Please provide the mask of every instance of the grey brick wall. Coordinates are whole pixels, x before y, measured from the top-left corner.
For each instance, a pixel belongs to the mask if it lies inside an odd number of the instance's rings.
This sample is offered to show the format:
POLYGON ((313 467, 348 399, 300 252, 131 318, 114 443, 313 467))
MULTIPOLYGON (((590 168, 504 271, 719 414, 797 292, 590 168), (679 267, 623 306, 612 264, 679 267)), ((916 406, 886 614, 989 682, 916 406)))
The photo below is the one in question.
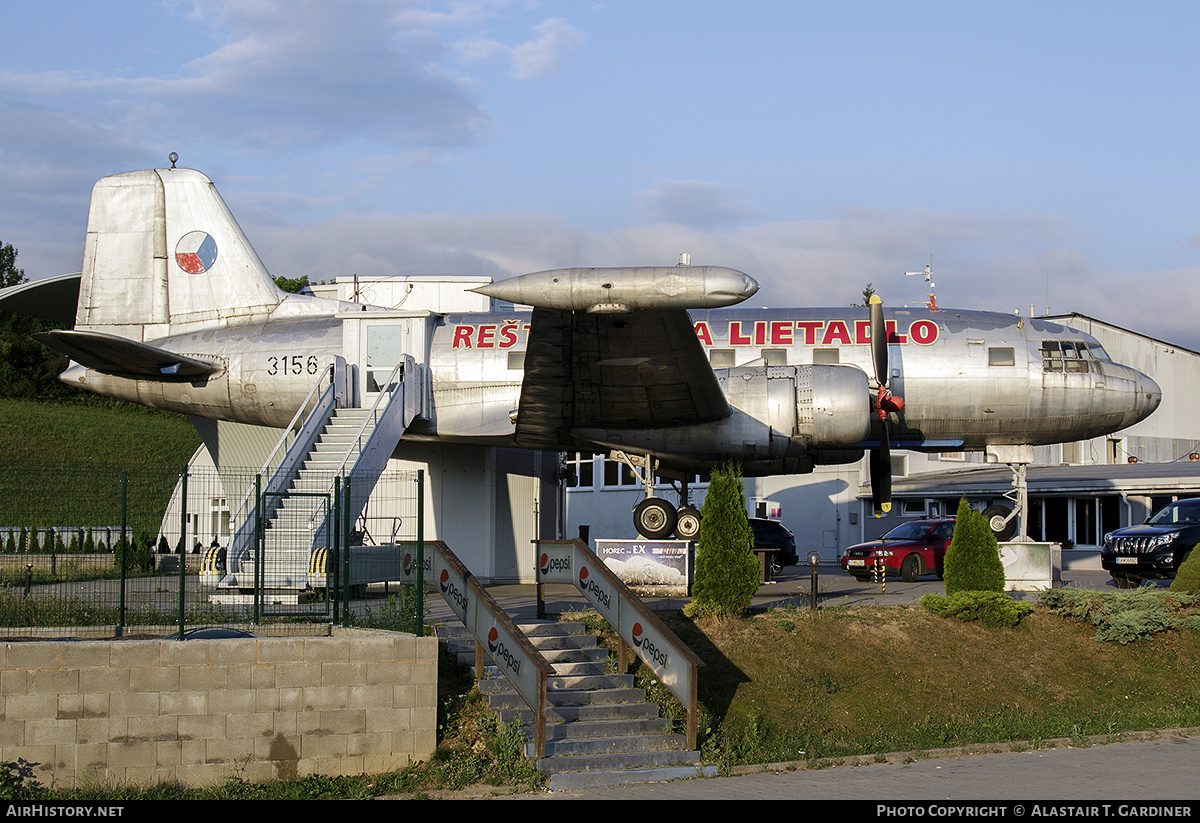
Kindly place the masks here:
POLYGON ((253 782, 313 774, 340 775, 385 772, 431 756, 436 743, 437 640, 395 633, 335 629, 329 637, 273 637, 220 640, 147 640, 4 643, 0 648, 0 761, 35 761, 40 782, 69 788, 84 782, 143 785, 170 780, 193 786, 217 784, 234 775, 253 782))

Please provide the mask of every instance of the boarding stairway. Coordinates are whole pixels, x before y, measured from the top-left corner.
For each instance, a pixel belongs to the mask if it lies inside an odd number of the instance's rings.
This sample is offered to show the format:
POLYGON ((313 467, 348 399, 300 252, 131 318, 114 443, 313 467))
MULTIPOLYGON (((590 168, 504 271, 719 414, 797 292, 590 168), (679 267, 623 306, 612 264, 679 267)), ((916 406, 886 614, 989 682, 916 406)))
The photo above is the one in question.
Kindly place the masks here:
POLYGON ((645 689, 636 687, 633 674, 616 674, 611 651, 598 645, 596 635, 587 634, 583 624, 540 621, 517 626, 555 671, 547 681, 547 701, 544 757, 537 757, 533 743, 535 715, 494 663, 485 665, 482 671, 476 671, 474 641, 462 625, 437 626, 437 636, 463 665, 471 667, 490 709, 505 723, 518 723, 526 740, 526 755, 534 759, 538 769, 550 775, 551 790, 711 776, 716 769, 700 766, 700 752, 688 749, 686 735, 671 732, 671 720, 661 717, 658 704, 647 702, 645 689))
MULTIPOLYGON (((353 392, 345 389, 337 361, 318 382, 293 419, 260 473, 265 482, 248 492, 235 517, 238 525, 229 554, 228 572, 217 586, 223 589, 263 589, 272 591, 276 601, 281 594, 326 587, 326 554, 349 530, 344 525, 357 521, 400 438, 414 419, 425 416, 425 368, 406 355, 394 370, 370 409, 349 406, 353 392), (261 501, 262 530, 256 528, 254 501, 261 501), (258 568, 257 556, 262 555, 262 569, 258 568)), ((366 585, 371 579, 353 579, 351 585, 366 585)))

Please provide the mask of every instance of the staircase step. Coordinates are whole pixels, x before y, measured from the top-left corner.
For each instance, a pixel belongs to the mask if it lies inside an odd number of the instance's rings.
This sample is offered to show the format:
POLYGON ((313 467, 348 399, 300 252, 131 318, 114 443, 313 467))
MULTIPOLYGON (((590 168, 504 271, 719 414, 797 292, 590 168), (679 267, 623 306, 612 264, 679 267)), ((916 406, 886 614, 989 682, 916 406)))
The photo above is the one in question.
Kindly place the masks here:
POLYGON ((542 758, 537 760, 538 769, 552 775, 565 772, 600 772, 623 771, 630 769, 641 769, 700 765, 700 753, 695 751, 663 751, 661 752, 641 752, 551 757, 542 758))

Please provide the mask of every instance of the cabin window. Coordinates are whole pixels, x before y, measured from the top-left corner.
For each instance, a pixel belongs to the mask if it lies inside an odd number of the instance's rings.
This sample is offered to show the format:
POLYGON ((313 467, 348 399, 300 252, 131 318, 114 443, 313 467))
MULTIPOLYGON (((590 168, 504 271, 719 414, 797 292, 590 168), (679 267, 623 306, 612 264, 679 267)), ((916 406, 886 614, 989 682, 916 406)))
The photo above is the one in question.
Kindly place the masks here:
POLYGON ((524 369, 525 351, 510 351, 508 354, 508 369, 519 371, 524 369))
POLYGON ((763 349, 762 354, 765 366, 787 366, 787 353, 786 349, 763 349))
POLYGON ((733 349, 714 349, 710 351, 710 363, 713 368, 733 368, 735 365, 735 355, 733 349))
POLYGON ((990 366, 1011 366, 1015 365, 1015 355, 1013 347, 992 347, 988 349, 989 363, 990 366))
POLYGON ((840 364, 840 354, 839 349, 833 348, 816 348, 813 353, 813 364, 840 364))

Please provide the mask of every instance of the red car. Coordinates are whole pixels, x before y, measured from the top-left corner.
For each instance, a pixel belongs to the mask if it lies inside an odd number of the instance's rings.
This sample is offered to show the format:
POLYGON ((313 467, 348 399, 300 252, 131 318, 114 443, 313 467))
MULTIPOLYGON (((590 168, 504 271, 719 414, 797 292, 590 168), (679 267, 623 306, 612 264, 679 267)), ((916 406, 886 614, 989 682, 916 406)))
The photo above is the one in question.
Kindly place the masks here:
POLYGON ((898 526, 887 533, 879 540, 849 547, 841 559, 842 567, 860 581, 870 580, 878 564, 887 575, 900 575, 905 582, 912 582, 919 576, 927 574, 942 576, 944 554, 951 544, 955 522, 953 516, 911 521, 898 526))

